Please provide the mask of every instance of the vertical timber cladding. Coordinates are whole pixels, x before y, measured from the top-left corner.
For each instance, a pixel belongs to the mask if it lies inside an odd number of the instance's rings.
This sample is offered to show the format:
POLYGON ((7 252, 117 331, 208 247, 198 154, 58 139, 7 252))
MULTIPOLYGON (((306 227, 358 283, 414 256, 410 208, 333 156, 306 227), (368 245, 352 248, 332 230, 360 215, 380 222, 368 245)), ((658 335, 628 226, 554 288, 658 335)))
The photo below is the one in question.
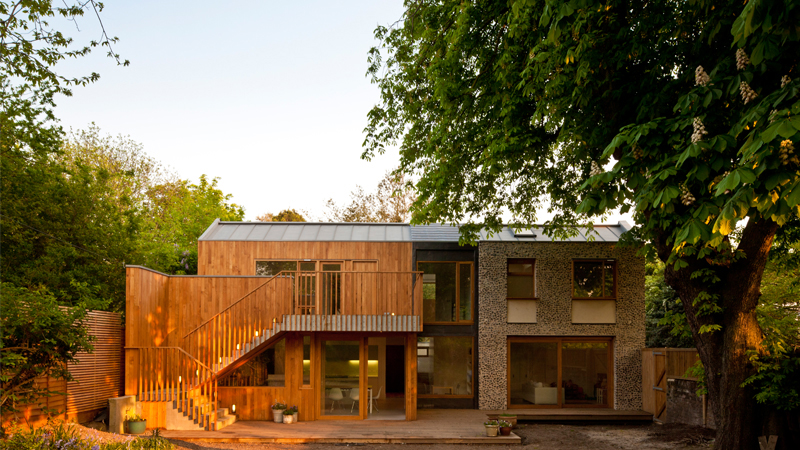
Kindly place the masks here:
MULTIPOLYGON (((411 261, 412 244, 408 242, 377 242, 323 241, 315 242, 303 241, 198 241, 198 275, 239 275, 250 276, 255 275, 255 260, 260 259, 282 259, 343 260, 347 261, 360 260, 378 260, 378 271, 405 272, 412 270, 411 261)), ((353 270, 346 265, 345 270, 353 270)))
POLYGON ((423 322, 423 331, 416 336, 421 337, 452 336, 468 336, 473 338, 472 383, 473 398, 426 397, 417 390, 420 388, 415 386, 418 394, 417 399, 417 407, 421 409, 434 408, 477 409, 481 384, 479 374, 479 364, 478 325, 481 315, 478 308, 479 302, 479 255, 477 246, 462 246, 454 242, 414 242, 413 247, 413 270, 418 270, 418 262, 472 262, 473 266, 472 280, 473 296, 472 302, 473 310, 473 320, 471 324, 463 325, 428 325, 423 322), (423 395, 420 399, 419 395, 423 395))
POLYGON ((507 359, 508 336, 613 336, 614 362, 614 410, 642 409, 642 363, 641 350, 645 342, 644 280, 645 266, 643 258, 637 257, 635 249, 616 248, 613 244, 598 242, 480 242, 479 247, 479 290, 481 300, 478 304, 479 316, 483 318, 478 335, 478 350, 481 355, 478 375, 480 383, 479 398, 479 409, 506 409, 508 396, 507 359), (572 261, 576 259, 615 259, 617 264, 616 324, 572 324, 572 261), (507 260, 511 258, 535 259, 536 288, 539 298, 536 323, 507 323, 507 260))

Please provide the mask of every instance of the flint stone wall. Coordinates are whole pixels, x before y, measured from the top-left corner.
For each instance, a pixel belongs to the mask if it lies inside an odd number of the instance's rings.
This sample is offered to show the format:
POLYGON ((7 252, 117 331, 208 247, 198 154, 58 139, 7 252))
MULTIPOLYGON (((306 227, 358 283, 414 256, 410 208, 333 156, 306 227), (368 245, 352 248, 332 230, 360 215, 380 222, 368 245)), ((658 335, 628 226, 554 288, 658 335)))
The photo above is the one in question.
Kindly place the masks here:
POLYGON ((613 408, 619 410, 640 410, 642 406, 642 383, 641 350, 645 345, 645 312, 644 295, 645 261, 631 248, 618 248, 612 244, 601 242, 572 243, 568 242, 481 242, 479 246, 479 327, 478 331, 479 359, 479 409, 507 409, 507 336, 613 336, 614 377, 613 408), (616 259, 617 265, 616 324, 573 324, 571 312, 572 302, 572 260, 577 259, 616 259), (536 260, 535 266, 538 301, 537 324, 507 323, 506 287, 507 263, 508 258, 531 258, 536 260))

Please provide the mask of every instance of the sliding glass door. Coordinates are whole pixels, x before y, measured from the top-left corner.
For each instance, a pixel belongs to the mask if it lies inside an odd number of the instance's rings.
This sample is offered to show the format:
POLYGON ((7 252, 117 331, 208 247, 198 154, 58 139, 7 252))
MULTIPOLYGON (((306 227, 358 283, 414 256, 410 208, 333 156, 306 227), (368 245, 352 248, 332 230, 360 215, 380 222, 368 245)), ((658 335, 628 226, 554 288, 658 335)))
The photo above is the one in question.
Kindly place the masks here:
POLYGON ((600 337, 538 338, 517 337, 508 339, 508 405, 513 408, 564 407, 613 407, 613 347, 611 338, 600 337))

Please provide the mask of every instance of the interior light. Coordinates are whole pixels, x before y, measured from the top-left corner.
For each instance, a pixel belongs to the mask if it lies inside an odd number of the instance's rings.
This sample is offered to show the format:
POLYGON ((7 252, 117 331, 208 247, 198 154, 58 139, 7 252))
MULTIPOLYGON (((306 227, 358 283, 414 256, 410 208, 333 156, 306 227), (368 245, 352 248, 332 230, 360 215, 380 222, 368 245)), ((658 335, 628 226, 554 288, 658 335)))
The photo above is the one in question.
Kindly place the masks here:
POLYGON ((179 376, 178 379, 178 383, 181 383, 181 376, 179 376))
POLYGON ((236 347, 237 350, 241 349, 240 348, 240 344, 237 344, 236 347))
POLYGON ((258 331, 255 331, 255 336, 258 337, 259 333, 258 331))
POLYGON ((199 376, 199 370, 200 369, 196 370, 196 375, 199 376))

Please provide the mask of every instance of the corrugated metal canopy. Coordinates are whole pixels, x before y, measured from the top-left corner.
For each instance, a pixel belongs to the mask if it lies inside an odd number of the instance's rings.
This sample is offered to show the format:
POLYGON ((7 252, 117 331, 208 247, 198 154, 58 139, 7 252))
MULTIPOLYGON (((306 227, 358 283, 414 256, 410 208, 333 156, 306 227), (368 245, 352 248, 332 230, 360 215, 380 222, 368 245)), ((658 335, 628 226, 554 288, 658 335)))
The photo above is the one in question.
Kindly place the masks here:
MULTIPOLYGON (((317 223, 295 222, 223 222, 216 219, 198 240, 205 241, 347 241, 360 242, 458 242, 460 235, 458 226, 437 224, 425 225, 412 225, 401 223, 317 223)), ((573 242, 617 242, 622 234, 631 228, 628 223, 621 221, 616 225, 594 225, 594 232, 589 232, 587 228, 578 228, 579 234, 564 241, 573 242)), ((490 235, 484 229, 480 233, 480 241, 537 242, 553 242, 551 238, 545 235, 540 227, 516 231, 505 226, 499 233, 490 235)))

